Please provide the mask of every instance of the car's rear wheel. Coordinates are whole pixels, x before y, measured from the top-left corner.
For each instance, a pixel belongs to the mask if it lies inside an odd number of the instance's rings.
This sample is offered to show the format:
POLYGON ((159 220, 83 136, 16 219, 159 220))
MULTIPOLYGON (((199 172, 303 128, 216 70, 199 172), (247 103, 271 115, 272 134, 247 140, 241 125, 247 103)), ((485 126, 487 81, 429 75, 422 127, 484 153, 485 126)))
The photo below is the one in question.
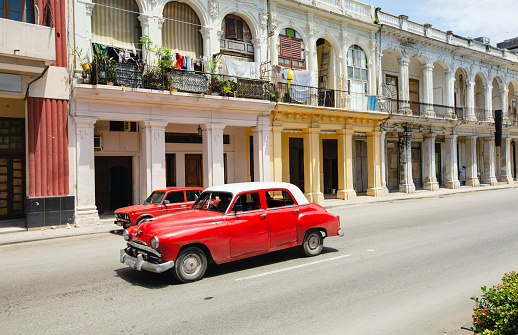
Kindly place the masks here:
POLYGON ((136 223, 136 225, 139 225, 143 223, 149 219, 149 217, 143 217, 145 218, 140 218, 136 223))
POLYGON ((200 248, 196 247, 189 247, 181 251, 177 259, 174 268, 174 274, 177 280, 183 283, 196 281, 202 278, 206 270, 207 266, 207 259, 205 254, 200 248))
POLYGON ((317 230, 311 230, 306 233, 302 246, 302 249, 305 255, 308 256, 315 256, 321 253, 321 252, 323 248, 323 237, 321 232, 317 230))

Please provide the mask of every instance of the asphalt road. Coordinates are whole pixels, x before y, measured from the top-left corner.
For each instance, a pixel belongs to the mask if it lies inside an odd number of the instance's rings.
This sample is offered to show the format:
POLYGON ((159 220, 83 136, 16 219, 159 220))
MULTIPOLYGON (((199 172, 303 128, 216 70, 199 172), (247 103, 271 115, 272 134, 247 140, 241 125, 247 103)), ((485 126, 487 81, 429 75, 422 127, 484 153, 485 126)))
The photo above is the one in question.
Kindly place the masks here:
POLYGON ((119 263, 119 251, 124 245, 121 235, 103 234, 0 246, 0 334, 111 334, 124 333, 147 334, 267 334, 472 334, 459 328, 470 324, 473 303, 469 298, 480 293, 480 286, 497 284, 505 272, 518 269, 518 189, 504 189, 434 198, 350 206, 330 210, 340 216, 346 236, 326 239, 323 254, 312 258, 301 257, 296 248, 210 268, 204 280, 189 284, 176 284, 170 276, 135 271, 119 263))

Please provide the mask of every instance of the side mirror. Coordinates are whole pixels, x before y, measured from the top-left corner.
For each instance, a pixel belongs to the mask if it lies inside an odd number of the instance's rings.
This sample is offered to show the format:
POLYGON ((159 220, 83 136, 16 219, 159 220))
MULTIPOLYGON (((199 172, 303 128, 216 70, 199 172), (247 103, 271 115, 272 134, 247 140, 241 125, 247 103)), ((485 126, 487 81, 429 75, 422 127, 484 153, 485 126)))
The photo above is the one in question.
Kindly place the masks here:
POLYGON ((168 200, 164 200, 164 205, 166 205, 170 204, 170 201, 168 200))
POLYGON ((243 210, 243 206, 241 205, 235 205, 234 208, 233 212, 235 213, 240 212, 244 211, 243 210))

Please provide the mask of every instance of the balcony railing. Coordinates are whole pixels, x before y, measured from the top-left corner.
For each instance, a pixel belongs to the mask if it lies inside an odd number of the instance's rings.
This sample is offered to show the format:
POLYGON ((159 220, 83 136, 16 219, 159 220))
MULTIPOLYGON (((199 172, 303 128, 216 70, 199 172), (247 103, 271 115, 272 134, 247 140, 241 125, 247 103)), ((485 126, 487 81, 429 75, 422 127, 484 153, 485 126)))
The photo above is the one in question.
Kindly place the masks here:
POLYGON ((420 102, 408 101, 386 98, 381 103, 384 110, 391 114, 409 115, 416 116, 431 116, 437 118, 450 119, 454 118, 458 118, 454 112, 454 108, 449 106, 442 105, 436 104, 429 104, 420 102))
POLYGON ((364 94, 332 89, 312 87, 283 83, 274 83, 264 80, 237 77, 193 71, 143 66, 133 63, 116 63, 108 61, 91 64, 90 84, 96 84, 115 85, 136 88, 141 88, 215 95, 241 98, 267 100, 285 103, 337 108, 360 111, 371 110, 378 110, 377 105, 371 106, 370 99, 364 94))

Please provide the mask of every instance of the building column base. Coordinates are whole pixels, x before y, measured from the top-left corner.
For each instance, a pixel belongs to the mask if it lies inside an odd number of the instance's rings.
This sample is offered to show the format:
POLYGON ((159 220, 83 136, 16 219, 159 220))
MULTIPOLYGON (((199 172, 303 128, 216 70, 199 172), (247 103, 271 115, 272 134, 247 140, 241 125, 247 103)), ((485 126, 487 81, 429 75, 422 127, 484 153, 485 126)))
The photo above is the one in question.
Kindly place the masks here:
POLYGON ((484 178, 482 181, 483 184, 488 184, 492 186, 496 186, 498 183, 498 182, 497 178, 493 176, 494 177, 484 178))
POLYGON ((338 199, 351 200, 356 198, 356 192, 353 190, 338 190, 337 195, 337 197, 338 199))
POLYGON ((316 193, 305 193, 305 195, 308 200, 308 201, 316 203, 322 203, 324 199, 324 197, 323 193, 319 192, 314 192, 316 193))
POLYGON ((480 186, 480 182, 478 178, 475 178, 471 179, 467 179, 465 183, 466 186, 476 187, 480 186))
POLYGON ((438 182, 425 182, 423 188, 430 191, 435 191, 439 190, 439 186, 438 182))
POLYGON ((415 193, 415 186, 412 182, 412 184, 400 184, 399 187, 399 192, 408 193, 415 193))
POLYGON ((100 220, 98 212, 96 207, 85 207, 76 209, 75 224, 77 226, 86 226, 100 224, 100 220))
POLYGON ((450 189, 456 189, 460 188, 460 181, 447 181, 446 183, 446 187, 450 189))
POLYGON ((377 188, 368 188, 366 192, 366 194, 367 196, 382 197, 385 195, 385 191, 383 187, 379 187, 377 188))

